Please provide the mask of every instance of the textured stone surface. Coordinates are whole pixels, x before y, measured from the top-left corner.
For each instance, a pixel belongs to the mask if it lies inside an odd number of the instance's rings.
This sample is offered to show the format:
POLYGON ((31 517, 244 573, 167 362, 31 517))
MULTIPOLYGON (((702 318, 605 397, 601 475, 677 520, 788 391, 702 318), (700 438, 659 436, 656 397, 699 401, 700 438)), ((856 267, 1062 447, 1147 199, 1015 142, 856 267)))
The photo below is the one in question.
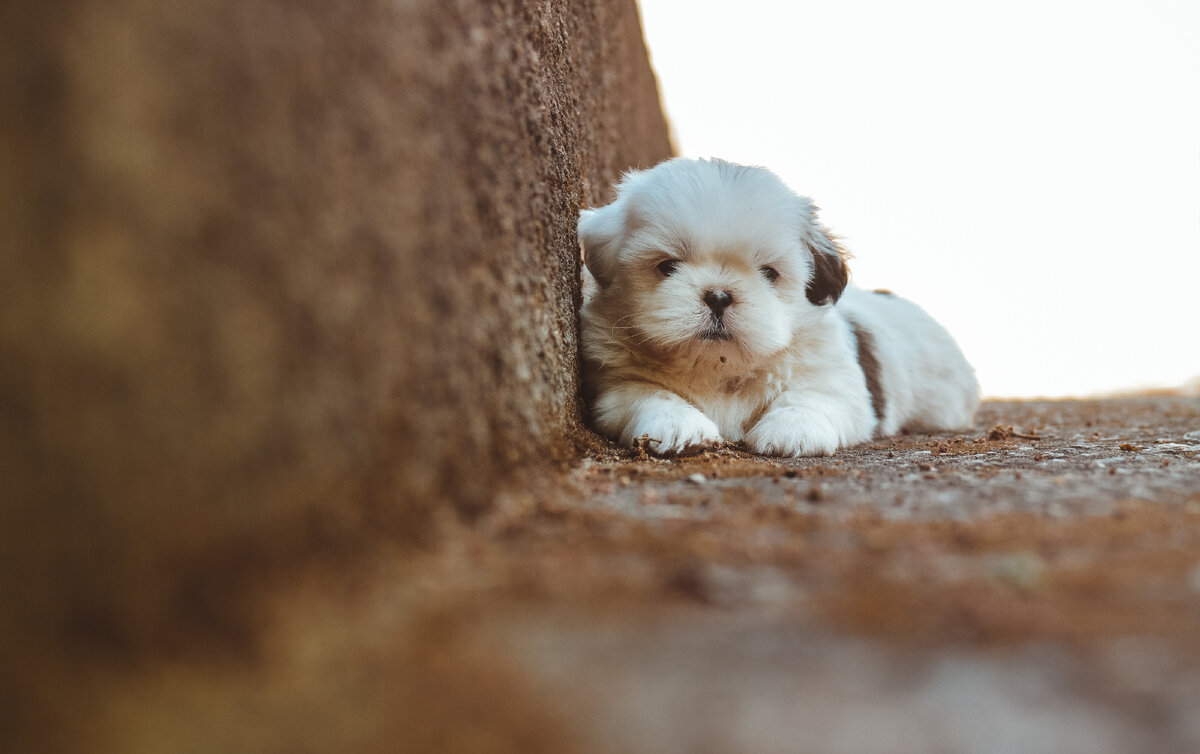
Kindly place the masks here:
MULTIPOLYGON (((0 545, 6 646, 40 637, 50 655, 67 646, 116 658, 206 652, 209 642, 235 654, 254 653, 261 610, 251 588, 315 557, 343 561, 384 542, 426 542, 432 513, 449 508, 476 516, 520 469, 578 459, 582 442, 575 356, 579 263, 574 224, 579 204, 601 201, 620 171, 667 157, 671 148, 632 0, 582 2, 376 1, 348 4, 208 0, 180 6, 130 0, 7 4, 0 11, 0 416, 0 545)), ((23 647, 8 660, 27 662, 23 647)))
MULTIPOLYGON (((573 486, 514 494, 437 562, 424 589, 441 626, 483 677, 500 667, 521 681, 513 698, 539 711, 552 710, 560 728, 575 735, 572 751, 703 752, 1061 752, 1194 751, 1200 747, 1200 512, 1200 398, 1160 397, 1102 401, 985 403, 974 430, 959 435, 888 437, 826 458, 781 460, 756 457, 736 448, 670 461, 624 453, 590 459, 572 475, 573 486)), ((510 720, 533 717, 514 707, 510 720)))
POLYGON ((688 459, 660 460, 612 451, 507 492, 475 522, 447 527, 436 548, 359 567, 351 584, 323 569, 304 569, 266 596, 265 650, 253 661, 173 662, 116 683, 79 675, 62 701, 81 711, 100 698, 102 715, 84 719, 88 750, 136 751, 691 752, 1190 752, 1200 748, 1200 470, 1200 399, 986 404, 972 433, 888 438, 828 458, 779 461, 728 449, 688 459))

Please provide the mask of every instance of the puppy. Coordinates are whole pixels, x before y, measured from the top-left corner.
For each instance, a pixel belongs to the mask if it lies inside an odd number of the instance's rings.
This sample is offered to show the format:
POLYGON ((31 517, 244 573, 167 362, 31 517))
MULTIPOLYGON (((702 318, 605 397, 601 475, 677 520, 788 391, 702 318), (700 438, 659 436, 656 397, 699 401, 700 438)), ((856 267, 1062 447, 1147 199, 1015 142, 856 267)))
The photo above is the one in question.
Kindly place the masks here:
POLYGON ((832 455, 837 449, 902 430, 960 429, 970 426, 980 398, 975 373, 948 332, 916 305, 885 291, 867 292, 849 285, 845 254, 818 221, 811 201, 794 193, 771 171, 720 161, 676 158, 623 178, 611 205, 581 211, 578 228, 586 265, 581 341, 585 393, 597 431, 627 447, 642 438, 659 455, 688 454, 725 442, 741 442, 759 454, 787 456, 832 455))

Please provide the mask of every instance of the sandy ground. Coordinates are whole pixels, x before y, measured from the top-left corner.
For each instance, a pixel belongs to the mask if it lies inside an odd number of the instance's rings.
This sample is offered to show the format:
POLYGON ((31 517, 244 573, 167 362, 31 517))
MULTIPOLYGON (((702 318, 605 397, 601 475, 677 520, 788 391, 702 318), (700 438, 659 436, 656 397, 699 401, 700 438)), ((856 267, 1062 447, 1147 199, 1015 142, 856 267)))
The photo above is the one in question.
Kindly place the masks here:
POLYGON ((828 458, 779 461, 731 449, 670 461, 610 451, 560 477, 532 480, 471 525, 448 520, 445 545, 415 557, 385 557, 355 585, 328 582, 320 573, 301 576, 288 596, 271 600, 275 629, 254 666, 176 673, 113 696, 109 713, 126 751, 183 740, 182 750, 243 749, 248 730, 282 750, 666 752, 1200 752, 1200 399, 1175 397, 1069 402, 987 403, 971 434, 888 438, 828 458))

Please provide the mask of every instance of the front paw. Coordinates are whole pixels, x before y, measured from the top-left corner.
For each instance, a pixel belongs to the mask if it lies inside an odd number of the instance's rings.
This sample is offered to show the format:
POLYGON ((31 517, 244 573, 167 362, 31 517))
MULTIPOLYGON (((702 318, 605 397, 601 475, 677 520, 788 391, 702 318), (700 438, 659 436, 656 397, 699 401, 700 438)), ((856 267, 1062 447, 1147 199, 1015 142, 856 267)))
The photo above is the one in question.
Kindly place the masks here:
POLYGON ((661 406, 643 412, 633 419, 622 434, 621 443, 631 448, 639 438, 648 437, 648 449, 657 454, 667 456, 693 454, 718 445, 722 440, 718 428, 709 418, 691 406, 661 406))
POLYGON ((838 433, 830 420, 817 413, 792 407, 784 407, 768 411, 744 438, 747 445, 754 451, 764 455, 787 456, 831 456, 841 444, 838 433))

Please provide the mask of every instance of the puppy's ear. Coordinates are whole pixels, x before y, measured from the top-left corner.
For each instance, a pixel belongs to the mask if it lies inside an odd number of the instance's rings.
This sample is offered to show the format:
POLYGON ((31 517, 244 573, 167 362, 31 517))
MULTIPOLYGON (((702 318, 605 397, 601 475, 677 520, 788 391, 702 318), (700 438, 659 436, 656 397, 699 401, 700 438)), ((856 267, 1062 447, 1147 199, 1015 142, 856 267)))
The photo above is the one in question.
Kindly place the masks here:
POLYGON ((620 200, 604 207, 593 209, 585 209, 581 211, 577 227, 579 239, 583 248, 584 261, 588 269, 601 287, 605 287, 612 282, 617 270, 619 253, 625 230, 625 212, 620 200))
POLYGON ((833 237, 816 219, 814 212, 802 233, 802 241, 813 256, 814 273, 806 288, 806 296, 813 305, 833 304, 837 302, 849 281, 849 272, 846 262, 846 254, 833 237))

